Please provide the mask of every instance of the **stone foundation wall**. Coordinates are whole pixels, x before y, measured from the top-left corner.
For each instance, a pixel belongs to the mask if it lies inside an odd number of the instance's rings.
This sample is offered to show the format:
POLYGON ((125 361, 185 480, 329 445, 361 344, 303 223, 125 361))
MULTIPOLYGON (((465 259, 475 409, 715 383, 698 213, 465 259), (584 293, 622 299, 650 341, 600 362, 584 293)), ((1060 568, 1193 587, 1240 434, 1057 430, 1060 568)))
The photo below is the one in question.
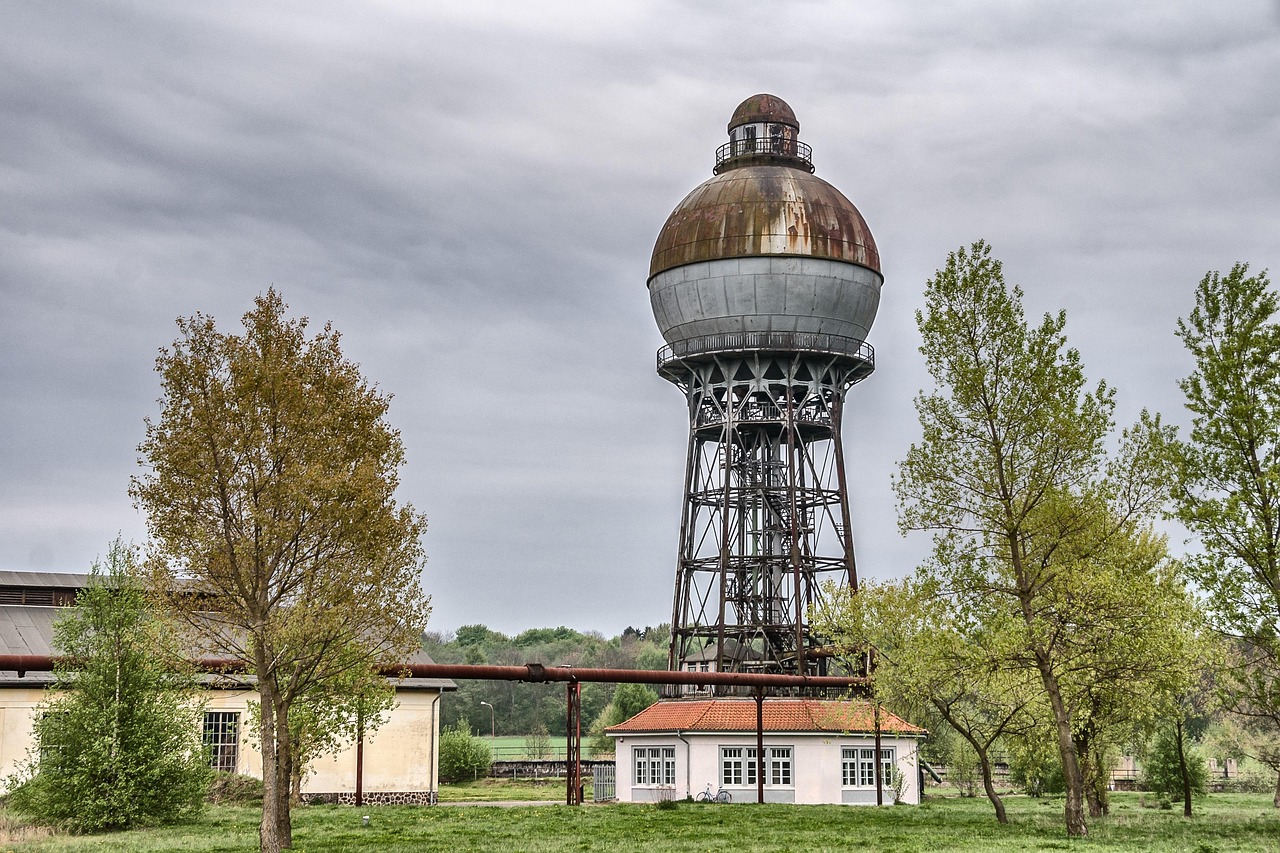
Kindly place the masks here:
MULTIPOLYGON (((436 805, 438 795, 433 791, 388 792, 377 791, 363 793, 363 806, 392 805, 413 805, 417 806, 436 805)), ((324 804, 355 805, 355 792, 340 792, 338 793, 307 793, 302 796, 303 801, 309 804, 324 804)))

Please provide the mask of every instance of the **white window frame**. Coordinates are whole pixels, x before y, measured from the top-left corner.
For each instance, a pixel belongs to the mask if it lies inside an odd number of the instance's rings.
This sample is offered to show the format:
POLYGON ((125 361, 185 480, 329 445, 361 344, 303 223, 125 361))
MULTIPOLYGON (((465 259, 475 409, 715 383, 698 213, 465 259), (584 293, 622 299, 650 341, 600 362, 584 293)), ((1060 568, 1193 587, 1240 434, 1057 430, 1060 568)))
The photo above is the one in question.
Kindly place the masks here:
POLYGON ((766 786, 787 788, 794 787, 793 759, 794 753, 792 747, 788 746, 780 747, 766 747, 766 786))
MULTIPOLYGON (((875 788, 875 747, 858 746, 843 746, 842 751, 842 788, 875 788)), ((882 788, 890 788, 891 773, 896 764, 896 747, 881 747, 882 772, 881 778, 882 788)))
POLYGON ((674 787, 676 777, 675 762, 675 746, 634 746, 633 751, 633 785, 640 787, 674 787))
MULTIPOLYGON (((756 787, 756 771, 757 765, 756 746, 721 746, 719 750, 720 764, 719 782, 721 787, 756 787)), ((765 746, 765 788, 794 788, 794 748, 790 746, 765 746)))

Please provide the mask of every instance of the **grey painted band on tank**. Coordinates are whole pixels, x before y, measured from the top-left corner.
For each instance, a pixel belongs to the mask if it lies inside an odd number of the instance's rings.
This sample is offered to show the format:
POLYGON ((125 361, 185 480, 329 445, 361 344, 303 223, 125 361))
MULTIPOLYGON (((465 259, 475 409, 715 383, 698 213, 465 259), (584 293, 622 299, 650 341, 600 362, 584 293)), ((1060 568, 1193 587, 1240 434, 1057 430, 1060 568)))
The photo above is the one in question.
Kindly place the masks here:
POLYGON ((708 335, 760 331, 810 332, 866 340, 877 313, 883 276, 863 266, 820 258, 772 255, 698 262, 654 274, 648 284, 654 317, 667 343, 708 335))

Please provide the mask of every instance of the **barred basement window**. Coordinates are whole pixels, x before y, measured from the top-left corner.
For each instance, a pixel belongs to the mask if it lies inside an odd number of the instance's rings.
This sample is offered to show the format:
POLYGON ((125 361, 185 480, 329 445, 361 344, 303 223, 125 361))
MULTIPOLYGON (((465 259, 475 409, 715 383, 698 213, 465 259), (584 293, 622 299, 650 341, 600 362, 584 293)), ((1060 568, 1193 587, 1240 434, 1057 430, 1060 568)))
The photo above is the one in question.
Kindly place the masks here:
POLYGON ((239 712, 204 712, 203 742, 209 755, 210 766, 217 771, 232 773, 236 772, 238 760, 238 730, 239 712))

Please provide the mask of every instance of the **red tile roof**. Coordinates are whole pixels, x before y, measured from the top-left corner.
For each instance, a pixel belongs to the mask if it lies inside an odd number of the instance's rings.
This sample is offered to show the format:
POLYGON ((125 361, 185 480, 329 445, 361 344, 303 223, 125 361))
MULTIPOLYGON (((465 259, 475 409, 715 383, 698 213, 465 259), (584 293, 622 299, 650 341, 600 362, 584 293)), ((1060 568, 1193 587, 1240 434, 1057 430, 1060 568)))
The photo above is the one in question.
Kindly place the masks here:
MULTIPOLYGON (((754 699, 720 698, 661 700, 630 719, 605 730, 611 734, 676 731, 683 732, 754 732, 756 728, 756 704, 754 699)), ((769 732, 805 732, 870 733, 874 731, 874 706, 871 702, 852 700, 843 701, 808 699, 765 699, 763 706, 763 729, 769 732)), ((926 731, 881 708, 880 727, 884 734, 922 736, 926 731)))

